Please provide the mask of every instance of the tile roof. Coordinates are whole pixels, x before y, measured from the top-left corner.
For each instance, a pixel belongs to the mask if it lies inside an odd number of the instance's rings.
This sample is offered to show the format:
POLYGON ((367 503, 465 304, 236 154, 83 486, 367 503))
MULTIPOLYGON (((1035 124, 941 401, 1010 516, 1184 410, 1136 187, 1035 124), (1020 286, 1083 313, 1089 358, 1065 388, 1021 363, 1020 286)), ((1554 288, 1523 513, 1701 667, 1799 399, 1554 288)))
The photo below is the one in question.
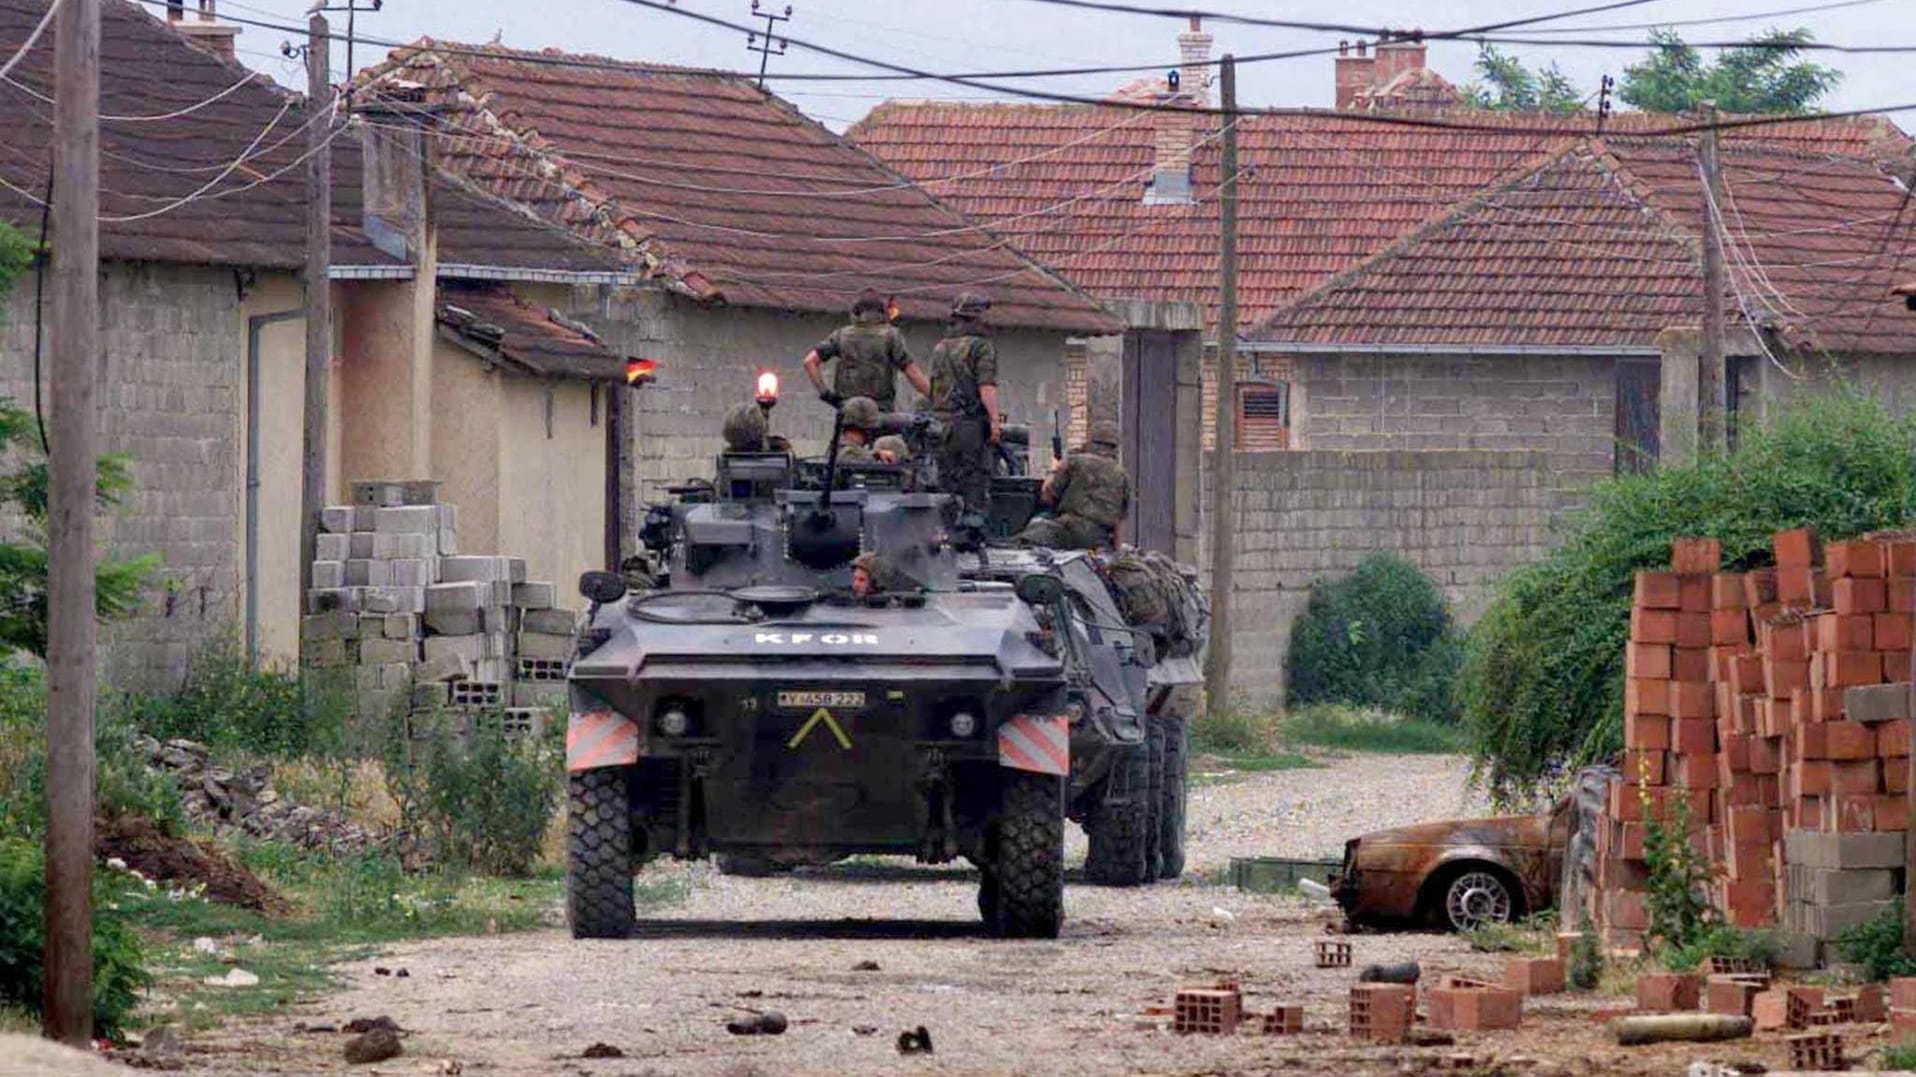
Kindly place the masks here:
MULTIPOLYGON (((102 84, 101 251, 105 258, 297 269, 304 261, 306 115, 302 102, 236 64, 210 55, 134 4, 110 0, 102 5, 102 84), (185 109, 227 91, 218 101, 182 116, 144 122, 110 117, 153 117, 185 109), (167 211, 138 221, 114 220, 162 209, 167 211), (220 170, 241 157, 247 158, 223 177, 220 170)), ((521 269, 609 272, 624 268, 618 251, 593 244, 442 174, 432 188, 441 262, 521 269)), ((0 86, 0 217, 37 235, 48 175, 53 57, 49 32, 0 86)), ((396 260, 376 250, 362 231, 360 126, 343 129, 333 142, 333 260, 342 265, 396 265, 396 260)), ((46 0, 0 0, 0 54, 9 55, 46 10, 46 0)))
MULTIPOLYGON (((1536 347, 1651 347, 1664 327, 1700 324, 1703 300, 1700 259, 1704 198, 1692 143, 1624 138, 1583 140, 1517 179, 1480 194, 1289 306, 1247 336, 1286 343, 1385 345, 1512 345, 1536 347)), ((1916 320, 1906 318, 1891 294, 1916 237, 1916 214, 1905 214, 1905 193, 1877 162, 1748 142, 1726 146, 1720 155, 1728 289, 1724 298, 1731 325, 1772 329, 1792 347, 1835 352, 1916 353, 1916 320)))
MULTIPOLYGON (((1141 197, 1153 165, 1157 126, 1166 114, 1112 107, 1011 104, 891 103, 878 107, 847 136, 954 207, 985 222, 1098 297, 1191 301, 1215 308, 1218 163, 1217 126, 1211 116, 1194 115, 1193 205, 1149 205, 1141 197)), ((1483 189, 1526 175, 1579 139, 1563 133, 1563 118, 1474 113, 1450 115, 1448 121, 1491 130, 1381 123, 1327 110, 1287 110, 1247 116, 1240 121, 1240 325, 1248 327, 1483 189)), ((1885 120, 1810 120, 1753 129, 1767 142, 1856 156, 1909 146, 1909 139, 1885 120)), ((1610 118, 1611 130, 1641 130, 1670 124, 1671 118, 1624 112, 1610 118)), ((1734 145, 1754 138, 1732 133, 1725 141, 1734 145)))
POLYGON ((522 301, 502 285, 445 285, 439 289, 436 317, 440 326, 463 345, 488 358, 500 358, 532 375, 608 381, 623 381, 625 361, 604 346, 589 329, 522 301))
POLYGON ((1011 249, 1008 242, 935 199, 747 79, 721 73, 606 61, 589 68, 538 62, 558 54, 469 46, 448 52, 427 38, 361 75, 361 85, 419 84, 447 127, 437 145, 440 163, 487 189, 593 238, 622 243, 660 280, 694 298, 740 306, 838 312, 863 287, 896 296, 906 318, 939 318, 962 288, 981 287, 994 295, 994 323, 1107 333, 1118 327, 1092 300, 1011 249))

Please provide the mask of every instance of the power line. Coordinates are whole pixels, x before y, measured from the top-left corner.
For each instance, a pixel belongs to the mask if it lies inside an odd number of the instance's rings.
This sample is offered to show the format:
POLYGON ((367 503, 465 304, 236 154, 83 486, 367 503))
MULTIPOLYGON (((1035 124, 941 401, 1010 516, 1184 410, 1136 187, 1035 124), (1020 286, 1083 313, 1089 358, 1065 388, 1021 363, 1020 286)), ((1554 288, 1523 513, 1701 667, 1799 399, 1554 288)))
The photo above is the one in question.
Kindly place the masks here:
POLYGON ((0 68, 0 78, 6 77, 24 58, 33 48, 53 20, 62 0, 54 0, 49 5, 47 10, 20 47, 0 68))
POLYGON ((1106 0, 1031 0, 1038 3, 1093 10, 1109 13, 1144 15, 1186 20, 1197 18, 1212 22, 1316 32, 1339 32, 1371 36, 1383 40, 1406 37, 1423 39, 1446 38, 1489 32, 1580 15, 1640 6, 1660 0, 1619 0, 1583 8, 1483 25, 1439 34, 1429 34, 1347 24, 1280 19, 1190 8, 1154 8, 1106 0))
POLYGON ((1546 35, 1652 29, 1672 29, 1682 27, 1760 20, 1800 14, 1808 14, 1879 3, 1884 0, 1836 0, 1831 2, 1729 16, 1628 24, 1612 24, 1549 28, 1535 28, 1525 31, 1531 35, 1546 35))

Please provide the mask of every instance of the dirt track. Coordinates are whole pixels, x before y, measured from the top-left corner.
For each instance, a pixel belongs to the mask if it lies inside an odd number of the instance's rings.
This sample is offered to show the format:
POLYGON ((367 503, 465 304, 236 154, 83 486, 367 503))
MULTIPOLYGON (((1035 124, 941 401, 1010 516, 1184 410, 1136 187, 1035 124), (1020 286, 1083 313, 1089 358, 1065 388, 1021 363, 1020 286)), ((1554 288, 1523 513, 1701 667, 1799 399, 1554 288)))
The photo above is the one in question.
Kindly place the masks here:
MULTIPOLYGON (((1276 824, 1301 800, 1332 816, 1357 809, 1369 828, 1452 814, 1464 807, 1457 761, 1355 759, 1328 770, 1280 772, 1204 789, 1193 803, 1192 831, 1219 837, 1194 849, 1194 870, 1183 882, 1129 891, 1071 885, 1065 934, 1056 942, 1002 942, 982 937, 974 912, 974 880, 967 872, 861 865, 779 879, 727 879, 702 866, 649 869, 688 879, 693 890, 684 906, 647 920, 635 940, 575 943, 560 931, 407 945, 350 968, 344 993, 266 1022, 237 1026, 188 1046, 190 1062, 203 1073, 342 1071, 339 1036, 296 1032, 295 1025, 388 1013, 410 1032, 404 1057, 369 1069, 388 1074, 811 1074, 880 1072, 1069 1074, 1246 1072, 1397 1073, 1459 1051, 1499 1057, 1548 1055, 1579 1072, 1675 1073, 1691 1053, 1622 1057, 1587 1019, 1566 1019, 1551 1037, 1507 1033, 1440 1050, 1355 1049, 1341 1033, 1351 972, 1313 969, 1310 950, 1329 914, 1300 900, 1249 897, 1209 881, 1239 844, 1274 852, 1313 852, 1350 830, 1313 834, 1308 823, 1276 824), (1182 1037, 1136 1028, 1136 1014, 1185 985, 1209 983, 1222 975, 1240 977, 1254 1010, 1285 1000, 1305 1003, 1308 1035, 1296 1039, 1182 1037), (723 1026, 753 1010, 777 1010, 792 1022, 781 1037, 735 1037, 723 1026), (903 1058, 895 1047, 899 1031, 922 1025, 931 1032, 936 1054, 903 1058), (623 1059, 584 1061, 580 1052, 601 1041, 623 1049, 623 1059), (406 979, 374 976, 373 965, 406 967, 406 979), (1259 838, 1243 825, 1246 813, 1273 826, 1259 838)), ((1420 959, 1427 970, 1492 972, 1497 963, 1442 935, 1357 937, 1357 962, 1420 959)), ((1570 1072, 1549 1062, 1526 1073, 1570 1072)))

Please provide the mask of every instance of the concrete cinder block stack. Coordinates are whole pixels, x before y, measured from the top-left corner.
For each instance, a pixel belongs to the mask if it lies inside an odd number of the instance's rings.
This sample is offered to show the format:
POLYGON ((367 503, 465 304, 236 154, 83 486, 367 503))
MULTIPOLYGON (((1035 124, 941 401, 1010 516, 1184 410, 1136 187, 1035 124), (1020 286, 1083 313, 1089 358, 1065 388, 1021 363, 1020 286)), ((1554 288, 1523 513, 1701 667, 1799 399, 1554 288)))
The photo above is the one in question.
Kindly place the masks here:
POLYGON ((311 576, 302 658, 310 665, 352 667, 360 716, 391 714, 403 700, 413 712, 450 709, 461 724, 480 713, 503 715, 508 730, 532 733, 543 728, 547 711, 565 701, 564 672, 576 623, 576 612, 556 606, 553 584, 528 581, 523 558, 459 552, 456 506, 438 501, 437 482, 372 482, 354 484, 352 505, 324 508, 311 576))
POLYGON ((1823 545, 1811 531, 1794 529, 1773 536, 1773 566, 1741 574, 1719 572, 1720 552, 1709 540, 1679 540, 1670 572, 1639 573, 1626 660, 1624 764, 1599 833, 1599 912, 1613 945, 1634 943, 1643 927, 1645 813, 1667 821, 1680 801, 1689 807, 1692 840, 1717 870, 1711 897, 1730 922, 1745 927, 1780 925, 1792 958, 1812 963, 1841 932, 1880 913, 1901 885, 1903 835, 1909 825, 1910 715, 1908 685, 1892 683, 1907 675, 1916 598, 1916 542, 1900 532, 1823 545))

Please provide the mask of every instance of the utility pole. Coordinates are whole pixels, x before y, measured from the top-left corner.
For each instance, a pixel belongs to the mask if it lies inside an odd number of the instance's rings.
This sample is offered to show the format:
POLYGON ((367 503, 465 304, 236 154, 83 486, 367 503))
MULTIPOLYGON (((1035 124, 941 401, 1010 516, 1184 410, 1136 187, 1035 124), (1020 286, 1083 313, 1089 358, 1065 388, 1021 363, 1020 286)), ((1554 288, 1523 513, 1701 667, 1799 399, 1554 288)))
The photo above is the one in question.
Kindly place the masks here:
POLYGON ((99 0, 63 0, 55 21, 54 183, 51 336, 48 555, 48 709, 44 1033, 52 1039, 83 1047, 92 1034, 92 860, 95 770, 94 725, 96 655, 94 518, 96 498, 98 320, 100 27, 99 0))
POLYGON ((1209 512, 1211 531, 1211 628, 1206 673, 1207 707, 1222 707, 1227 703, 1231 668, 1232 595, 1235 551, 1234 533, 1235 425, 1237 366, 1235 345, 1237 332, 1238 220, 1237 188, 1238 154, 1235 66, 1234 56, 1226 53, 1220 62, 1219 77, 1223 127, 1220 168, 1220 300, 1217 326, 1216 411, 1211 494, 1209 512))
POLYGON ((1698 142, 1699 167, 1703 183, 1703 269, 1704 317, 1698 387, 1698 456, 1726 449, 1727 425, 1726 372, 1724 354, 1724 325, 1722 303, 1724 277, 1721 220, 1722 191, 1718 163, 1717 108, 1714 102, 1703 102, 1708 125, 1698 142))
POLYGON ((781 15, 768 9, 761 10, 760 0, 751 0, 752 17, 765 20, 766 26, 762 34, 756 32, 748 33, 748 50, 760 54, 760 60, 757 85, 763 91, 770 55, 784 55, 788 46, 788 40, 774 35, 777 23, 790 21, 793 16, 793 7, 787 3, 781 15))
MULTIPOLYGON (((305 295, 305 357, 300 554, 295 594, 303 594, 315 553, 317 531, 325 497, 328 382, 331 347, 330 261, 331 163, 330 146, 332 119, 309 123, 308 132, 306 259, 304 273, 305 295)), ((330 82, 330 32, 325 15, 315 12, 309 20, 307 54, 309 122, 330 114, 333 106, 330 82)))

